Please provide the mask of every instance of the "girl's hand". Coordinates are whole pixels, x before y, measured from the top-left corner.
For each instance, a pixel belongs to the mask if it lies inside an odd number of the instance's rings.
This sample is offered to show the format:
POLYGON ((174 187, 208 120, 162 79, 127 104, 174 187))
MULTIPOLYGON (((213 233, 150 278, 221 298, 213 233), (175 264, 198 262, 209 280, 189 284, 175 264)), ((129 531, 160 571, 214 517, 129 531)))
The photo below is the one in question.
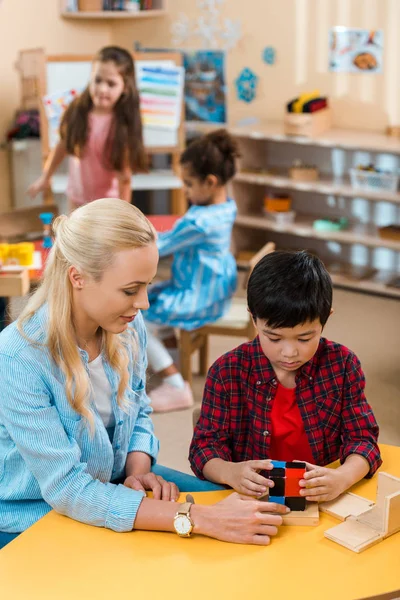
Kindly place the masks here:
MULTIPOLYGON (((246 544, 269 545, 271 536, 277 535, 278 528, 283 522, 281 515, 291 512, 286 506, 278 504, 250 499, 234 493, 215 505, 207 506, 194 504, 191 509, 191 514, 195 524, 194 533, 200 533, 224 541, 246 544)), ((264 462, 262 461, 250 461, 254 462, 264 462)))
POLYGON ((273 466, 270 460, 252 460, 236 463, 229 463, 225 479, 225 483, 241 494, 253 496, 262 496, 267 492, 268 488, 273 487, 273 482, 259 474, 259 470, 272 470, 273 466))
POLYGON ((166 481, 162 477, 151 472, 144 474, 130 475, 125 479, 124 484, 125 486, 138 491, 144 491, 149 490, 153 492, 153 496, 155 500, 176 501, 179 497, 180 493, 178 487, 174 483, 166 481))
POLYGON ((46 190, 47 190, 50 185, 50 181, 49 180, 45 175, 41 175, 28 189, 27 192, 32 199, 36 197, 38 193, 42 192, 46 190))
POLYGON ((300 480, 299 484, 301 488, 307 488, 301 490, 300 493, 303 497, 305 496, 307 501, 325 502, 335 499, 347 489, 343 474, 338 469, 334 469, 317 466, 306 462, 307 471, 304 476, 304 479, 300 480))

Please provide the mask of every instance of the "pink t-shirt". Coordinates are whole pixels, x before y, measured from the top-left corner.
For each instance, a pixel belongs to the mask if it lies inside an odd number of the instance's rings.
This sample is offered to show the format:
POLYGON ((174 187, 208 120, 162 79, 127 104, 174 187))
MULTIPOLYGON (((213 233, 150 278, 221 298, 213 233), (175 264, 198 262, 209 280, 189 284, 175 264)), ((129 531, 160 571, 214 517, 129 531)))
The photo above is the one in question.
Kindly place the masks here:
POLYGON ((116 171, 109 170, 104 166, 104 162, 106 143, 113 120, 113 113, 107 114, 97 114, 89 113, 89 131, 88 140, 83 152, 82 158, 78 158, 74 156, 69 156, 69 169, 67 191, 67 196, 70 203, 77 206, 102 198, 119 198, 119 185, 116 171))

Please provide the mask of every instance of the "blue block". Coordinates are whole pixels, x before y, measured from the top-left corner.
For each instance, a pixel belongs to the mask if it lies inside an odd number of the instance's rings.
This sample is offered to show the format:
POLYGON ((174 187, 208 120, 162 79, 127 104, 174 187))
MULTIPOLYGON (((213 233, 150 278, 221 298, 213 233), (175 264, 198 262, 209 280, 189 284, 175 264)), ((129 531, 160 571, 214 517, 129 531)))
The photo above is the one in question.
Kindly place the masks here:
POLYGON ((276 496, 271 496, 270 494, 269 499, 269 501, 284 505, 285 503, 285 499, 284 497, 276 496))
POLYGON ((274 468, 281 468, 285 469, 286 467, 286 461, 283 461, 271 460, 271 462, 274 468))

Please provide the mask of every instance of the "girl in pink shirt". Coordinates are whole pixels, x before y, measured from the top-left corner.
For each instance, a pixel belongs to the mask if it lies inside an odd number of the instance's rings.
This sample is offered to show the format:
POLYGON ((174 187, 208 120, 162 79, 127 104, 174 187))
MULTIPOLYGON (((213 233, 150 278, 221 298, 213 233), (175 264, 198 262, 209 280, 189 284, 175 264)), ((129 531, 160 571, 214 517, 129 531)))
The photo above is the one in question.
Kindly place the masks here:
POLYGON ((119 47, 109 46, 99 51, 94 60, 89 85, 67 108, 62 119, 60 129, 60 140, 47 161, 42 175, 28 190, 32 198, 49 187, 51 177, 67 154, 70 156, 67 195, 71 210, 81 205, 99 198, 114 197, 131 202, 131 171, 146 171, 146 156, 143 145, 138 93, 135 82, 134 63, 130 53, 119 47))

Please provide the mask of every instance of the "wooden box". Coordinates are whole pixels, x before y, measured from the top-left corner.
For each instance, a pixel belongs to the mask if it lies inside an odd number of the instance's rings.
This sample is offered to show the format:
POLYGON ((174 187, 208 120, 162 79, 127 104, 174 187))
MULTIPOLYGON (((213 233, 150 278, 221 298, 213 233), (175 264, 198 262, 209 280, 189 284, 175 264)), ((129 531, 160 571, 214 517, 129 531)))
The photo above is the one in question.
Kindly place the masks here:
POLYGON ((312 137, 317 136, 330 129, 332 121, 331 109, 329 107, 313 113, 285 113, 284 120, 284 132, 286 135, 312 137))
POLYGON ((319 178, 319 173, 317 168, 297 167, 292 167, 289 171, 289 175, 292 180, 308 182, 317 181, 319 178))
POLYGON ((388 226, 379 228, 379 234, 381 238, 388 239, 398 241, 400 240, 400 225, 390 225, 388 226))
POLYGON ((78 5, 79 11, 82 12, 98 12, 102 11, 103 4, 102 0, 79 0, 78 5))
POLYGON ((0 296, 5 297, 23 296, 27 294, 30 288, 30 284, 29 271, 26 269, 18 273, 0 272, 0 296))

